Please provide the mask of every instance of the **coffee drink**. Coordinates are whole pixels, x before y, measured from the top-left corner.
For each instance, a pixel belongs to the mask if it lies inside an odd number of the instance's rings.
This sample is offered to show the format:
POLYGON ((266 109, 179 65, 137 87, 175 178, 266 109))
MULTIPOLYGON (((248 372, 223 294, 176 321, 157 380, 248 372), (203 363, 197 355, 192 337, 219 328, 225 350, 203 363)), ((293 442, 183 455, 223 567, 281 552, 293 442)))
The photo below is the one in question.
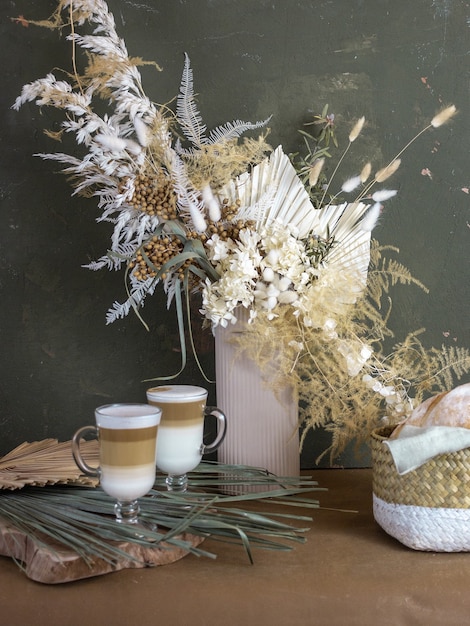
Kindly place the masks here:
POLYGON ((167 385, 147 390, 147 399, 150 404, 161 409, 162 413, 157 438, 157 467, 166 474, 181 475, 194 469, 201 460, 203 452, 203 433, 207 391, 200 387, 188 385, 167 385))
POLYGON ((155 407, 143 404, 115 404, 98 407, 95 412, 96 427, 91 426, 80 429, 75 435, 72 443, 74 456, 78 466, 86 473, 99 476, 101 486, 107 494, 121 501, 132 501, 146 494, 152 487, 155 481, 156 461, 156 440, 161 411, 155 407), (96 469, 88 467, 79 454, 79 439, 86 430, 98 432, 100 455, 100 467, 96 469))

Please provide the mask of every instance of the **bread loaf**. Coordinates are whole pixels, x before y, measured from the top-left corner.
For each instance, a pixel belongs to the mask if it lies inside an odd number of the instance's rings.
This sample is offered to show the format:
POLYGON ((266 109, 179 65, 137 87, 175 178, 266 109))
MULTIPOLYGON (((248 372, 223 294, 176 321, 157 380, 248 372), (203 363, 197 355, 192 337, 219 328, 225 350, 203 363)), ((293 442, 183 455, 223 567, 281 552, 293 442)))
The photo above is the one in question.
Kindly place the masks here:
POLYGON ((466 383, 455 388, 448 392, 441 393, 429 398, 413 410, 410 416, 401 424, 396 427, 390 438, 397 438, 404 425, 410 425, 419 427, 440 426, 448 426, 470 428, 470 383, 466 383))

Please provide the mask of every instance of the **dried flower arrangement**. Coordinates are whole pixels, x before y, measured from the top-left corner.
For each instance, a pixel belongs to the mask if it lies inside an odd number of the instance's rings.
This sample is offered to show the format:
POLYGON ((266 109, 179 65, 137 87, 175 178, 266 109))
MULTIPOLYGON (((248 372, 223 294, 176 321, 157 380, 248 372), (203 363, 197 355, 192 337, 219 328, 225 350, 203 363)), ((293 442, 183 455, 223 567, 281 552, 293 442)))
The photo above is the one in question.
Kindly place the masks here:
MULTIPOLYGON (((133 310, 138 314, 146 298, 161 285, 176 306, 185 368, 184 305, 195 291, 202 294, 201 316, 207 326, 234 324, 241 306, 249 311, 249 322, 238 343, 260 366, 268 369, 274 354, 283 354, 272 379, 274 389, 280 381, 292 383, 299 390, 304 434, 320 425, 332 431, 331 455, 339 453, 352 438, 366 436, 378 423, 400 421, 425 394, 452 385, 452 378, 470 370, 470 354, 460 347, 425 350, 414 332, 385 356, 380 344, 390 333, 382 306, 383 295, 396 283, 423 286, 396 260, 383 258, 384 249, 370 239, 384 202, 396 194, 395 189, 374 189, 393 175, 399 167, 401 153, 371 176, 372 164, 358 167, 359 174, 343 183, 337 195, 331 192, 337 169, 364 127, 364 117, 355 123, 349 135, 349 143, 328 182, 322 169, 330 138, 335 142, 333 117, 325 111, 313 121, 322 129, 318 137, 303 132, 308 150, 305 158, 285 154, 280 146, 272 152, 263 136, 240 139, 244 133, 264 127, 268 121, 253 123, 236 120, 207 132, 194 97, 192 70, 187 55, 175 111, 153 104, 144 92, 138 67, 143 61, 129 56, 124 41, 117 35, 114 19, 103 0, 60 0, 52 18, 38 24, 54 28, 71 27, 73 72, 63 81, 51 74, 24 86, 13 107, 18 109, 28 101, 65 112, 61 133, 73 134, 83 156, 55 152, 38 156, 60 162, 78 194, 98 197, 99 220, 113 223, 110 251, 88 268, 125 269, 127 300, 113 305, 106 318, 109 324, 133 310), (78 48, 86 52, 88 64, 79 76, 75 56, 78 48), (91 27, 91 33, 79 34, 76 29, 91 27), (98 114, 106 101, 107 114, 98 114)), ((451 105, 440 112, 403 150, 423 133, 448 121, 457 110, 451 105)))

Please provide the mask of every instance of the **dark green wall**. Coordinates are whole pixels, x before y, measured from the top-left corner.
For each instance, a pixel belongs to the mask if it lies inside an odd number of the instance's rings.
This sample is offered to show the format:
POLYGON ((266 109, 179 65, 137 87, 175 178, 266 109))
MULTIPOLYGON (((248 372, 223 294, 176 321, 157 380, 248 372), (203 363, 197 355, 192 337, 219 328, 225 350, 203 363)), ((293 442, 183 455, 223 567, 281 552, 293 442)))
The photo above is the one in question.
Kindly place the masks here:
MULTIPOLYGON (((291 151, 300 146, 297 129, 327 102, 347 134, 351 121, 364 114, 369 125, 352 155, 368 154, 381 166, 445 104, 454 103, 461 113, 451 124, 423 138, 404 158, 402 169, 395 179, 401 193, 389 203, 375 235, 382 243, 393 243, 401 248, 400 260, 432 290, 428 296, 409 286, 395 291, 392 324, 399 339, 409 330, 426 326, 426 344, 470 346, 468 245, 470 238, 469 185, 469 81, 468 48, 470 21, 468 2, 457 0, 171 0, 110 0, 109 5, 131 54, 157 61, 165 70, 143 69, 146 93, 157 102, 167 102, 177 94, 185 51, 190 55, 201 111, 209 127, 237 118, 253 121, 272 115, 270 142, 291 151), (428 167, 433 178, 421 173, 428 167)), ((107 247, 110 229, 93 221, 98 214, 94 201, 75 198, 54 164, 32 157, 33 153, 57 149, 41 130, 56 125, 54 113, 28 104, 18 113, 10 109, 23 84, 43 76, 57 66, 69 67, 69 46, 57 33, 11 21, 19 15, 38 20, 51 14, 56 4, 50 0, 2 0, 0 7, 0 48, 2 52, 0 209, 0 455, 23 441, 51 437, 68 439, 76 428, 92 419, 94 406, 111 401, 143 400, 147 377, 165 374, 179 367, 178 343, 173 313, 166 312, 163 296, 155 297, 143 310, 152 330, 148 334, 134 316, 106 327, 104 314, 112 302, 123 298, 124 289, 121 274, 87 271, 80 266, 102 255, 107 247)), ((209 374, 213 374, 213 347, 210 334, 197 333, 198 347, 209 374)), ((179 382, 204 383, 192 361, 179 382)), ((310 440, 302 462, 311 466, 321 442, 310 440)), ((339 462, 349 464, 357 462, 348 455, 339 462)))

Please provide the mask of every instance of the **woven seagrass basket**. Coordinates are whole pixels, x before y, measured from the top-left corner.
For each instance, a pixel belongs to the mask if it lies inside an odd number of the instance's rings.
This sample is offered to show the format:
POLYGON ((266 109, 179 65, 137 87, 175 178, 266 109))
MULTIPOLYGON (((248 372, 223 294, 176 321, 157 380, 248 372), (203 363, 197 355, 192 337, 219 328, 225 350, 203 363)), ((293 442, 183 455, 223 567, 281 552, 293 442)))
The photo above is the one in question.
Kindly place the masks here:
POLYGON ((371 436, 371 449, 373 473, 373 510, 375 520, 386 532, 408 547, 418 550, 442 552, 453 552, 470 551, 470 448, 455 452, 437 456, 416 469, 403 475, 398 474, 389 449, 383 442, 392 434, 393 426, 374 431, 371 436))

